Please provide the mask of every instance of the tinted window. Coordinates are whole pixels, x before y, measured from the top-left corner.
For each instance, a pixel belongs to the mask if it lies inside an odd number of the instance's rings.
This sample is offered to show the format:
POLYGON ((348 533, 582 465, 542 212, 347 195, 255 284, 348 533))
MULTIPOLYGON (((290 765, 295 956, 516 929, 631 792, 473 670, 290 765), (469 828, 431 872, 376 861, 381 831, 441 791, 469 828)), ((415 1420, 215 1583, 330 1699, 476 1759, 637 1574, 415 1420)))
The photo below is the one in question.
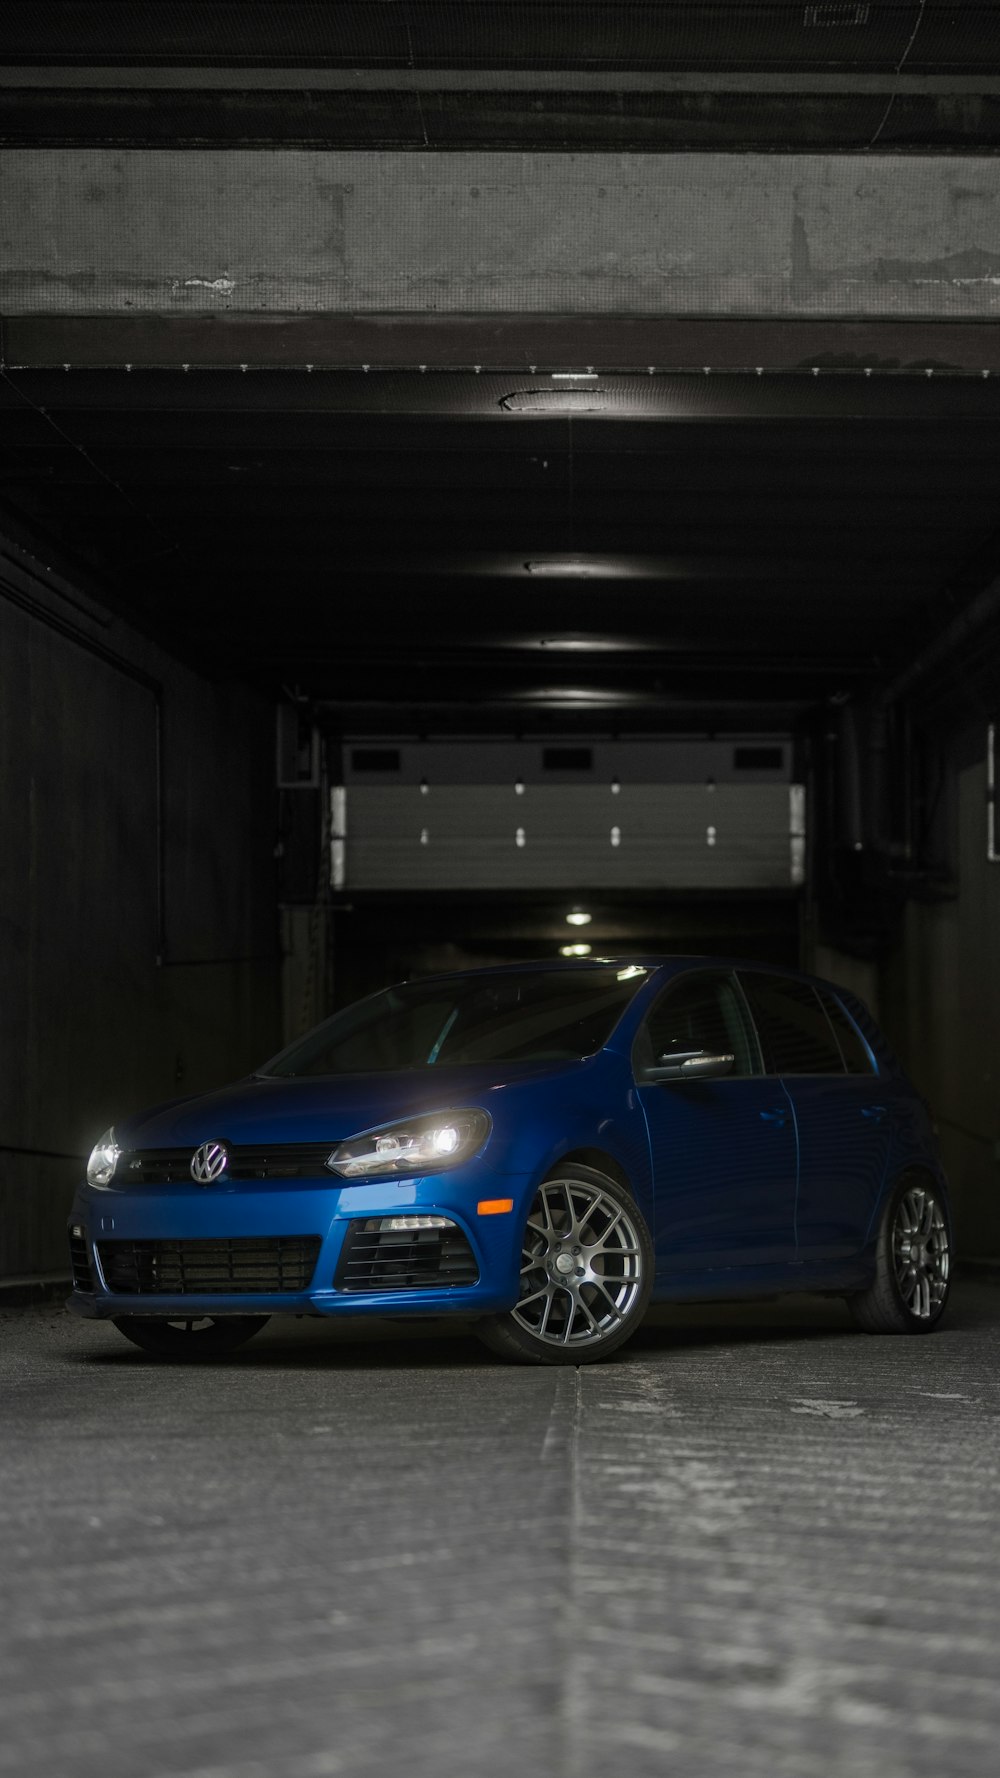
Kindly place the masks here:
POLYGON ((274 1075, 323 1075, 462 1065, 482 1062, 581 1058, 601 1048, 646 975, 645 969, 633 966, 505 973, 494 976, 461 976, 400 985, 343 1010, 269 1063, 262 1072, 274 1075))
POLYGON ((715 976, 705 973, 685 977, 668 988, 653 1006, 636 1041, 635 1067, 654 1065, 680 1052, 703 1051, 710 1055, 731 1054, 735 1057, 731 1075, 747 1075, 757 1072, 756 1048, 739 991, 732 976, 715 976))
POLYGON ((765 1069, 772 1074, 844 1074, 845 1067, 835 1036, 818 995, 811 985, 755 973, 741 974, 741 980, 749 998, 764 1053, 765 1069))
POLYGON ((873 1072, 872 1063, 866 1046, 859 1033, 835 997, 820 990, 822 1002, 836 1035, 848 1073, 855 1074, 869 1074, 873 1072))

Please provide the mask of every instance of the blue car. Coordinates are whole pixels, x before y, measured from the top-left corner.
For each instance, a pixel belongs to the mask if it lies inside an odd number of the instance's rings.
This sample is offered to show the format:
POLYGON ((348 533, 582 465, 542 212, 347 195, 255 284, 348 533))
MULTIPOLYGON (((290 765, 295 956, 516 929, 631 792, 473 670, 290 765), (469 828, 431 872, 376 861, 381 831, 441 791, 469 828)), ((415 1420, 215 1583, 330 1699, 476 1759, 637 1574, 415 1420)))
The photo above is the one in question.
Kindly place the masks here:
POLYGON ((516 965, 437 977, 391 987, 336 1014, 239 1084, 127 1118, 97 1142, 73 1207, 69 1229, 77 1314, 110 1319, 130 1341, 160 1358, 215 1357, 241 1346, 274 1315, 467 1317, 490 1347, 515 1361, 579 1364, 605 1358, 633 1335, 651 1301, 735 1300, 798 1290, 845 1296, 862 1328, 879 1333, 927 1332, 939 1322, 948 1296, 951 1229, 948 1196, 925 1106, 860 1001, 831 984, 796 973, 721 959, 677 957, 516 965))

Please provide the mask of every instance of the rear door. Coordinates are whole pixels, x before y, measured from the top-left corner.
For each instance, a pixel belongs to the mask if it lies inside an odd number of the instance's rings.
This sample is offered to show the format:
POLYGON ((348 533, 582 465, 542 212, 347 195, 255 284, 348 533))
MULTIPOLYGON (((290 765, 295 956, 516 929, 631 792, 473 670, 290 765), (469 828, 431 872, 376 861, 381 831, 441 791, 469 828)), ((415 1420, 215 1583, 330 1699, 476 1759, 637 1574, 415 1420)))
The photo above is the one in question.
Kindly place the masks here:
POLYGON ((638 1095, 647 1119, 654 1179, 657 1270, 660 1275, 713 1268, 791 1264, 794 1259, 795 1137, 792 1108, 779 1080, 763 1078, 757 1042, 733 972, 692 970, 674 981, 653 1004, 637 1036, 633 1053, 638 1095), (644 1068, 694 1050, 733 1056, 731 1071, 719 1079, 643 1081, 644 1068))
POLYGON ((868 1048, 835 997, 809 983, 755 971, 739 971, 740 979, 752 1008, 769 1076, 782 1082, 794 1105, 799 1147, 798 1185, 795 1217, 797 1256, 803 1262, 845 1259, 857 1253, 865 1241, 886 1168, 892 1131, 891 1106, 883 1092, 868 1048))

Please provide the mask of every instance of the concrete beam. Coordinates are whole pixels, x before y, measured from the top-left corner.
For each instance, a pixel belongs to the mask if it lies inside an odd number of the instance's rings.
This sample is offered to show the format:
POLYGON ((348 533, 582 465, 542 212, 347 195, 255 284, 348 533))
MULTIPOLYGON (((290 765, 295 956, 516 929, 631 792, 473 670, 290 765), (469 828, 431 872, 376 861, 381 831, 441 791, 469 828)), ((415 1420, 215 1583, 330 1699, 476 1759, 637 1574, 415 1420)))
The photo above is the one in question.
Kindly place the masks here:
POLYGON ((606 372, 740 372, 851 371, 956 374, 1000 371, 1000 330, 993 319, 884 318, 877 320, 834 319, 526 314, 243 314, 228 310, 218 313, 66 315, 57 312, 7 317, 4 327, 4 364, 9 368, 199 369, 292 368, 378 370, 398 368, 543 373, 592 366, 606 372))
POLYGON ((0 306, 5 313, 494 313, 983 319, 1000 314, 1000 183, 993 158, 562 154, 48 150, 9 150, 0 161, 3 224, 0 306))
POLYGON ((988 67, 972 72, 901 73, 890 67, 873 71, 850 66, 836 71, 804 69, 773 71, 729 69, 717 70, 555 67, 551 68, 296 66, 292 67, 222 66, 214 65, 4 66, 0 78, 3 89, 37 89, 51 91, 273 91, 294 93, 329 91, 475 92, 746 93, 777 95, 975 96, 1000 93, 1000 73, 988 67))

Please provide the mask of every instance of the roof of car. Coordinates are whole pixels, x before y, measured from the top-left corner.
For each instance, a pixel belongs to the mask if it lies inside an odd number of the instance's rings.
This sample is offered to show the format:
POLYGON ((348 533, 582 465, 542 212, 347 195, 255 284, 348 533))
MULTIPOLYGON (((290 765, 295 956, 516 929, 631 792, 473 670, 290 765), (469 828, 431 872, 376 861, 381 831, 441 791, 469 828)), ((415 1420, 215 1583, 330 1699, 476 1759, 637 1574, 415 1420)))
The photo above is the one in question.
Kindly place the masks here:
POLYGON ((640 968, 651 971, 675 965, 694 965, 725 969, 761 970, 788 978, 811 982, 826 980, 795 968, 760 959, 711 954, 687 953, 648 954, 622 953, 569 958, 529 958, 506 963, 435 972, 425 976, 406 978, 412 981, 450 980, 475 976, 498 976, 536 972, 577 972, 601 968, 640 968))

